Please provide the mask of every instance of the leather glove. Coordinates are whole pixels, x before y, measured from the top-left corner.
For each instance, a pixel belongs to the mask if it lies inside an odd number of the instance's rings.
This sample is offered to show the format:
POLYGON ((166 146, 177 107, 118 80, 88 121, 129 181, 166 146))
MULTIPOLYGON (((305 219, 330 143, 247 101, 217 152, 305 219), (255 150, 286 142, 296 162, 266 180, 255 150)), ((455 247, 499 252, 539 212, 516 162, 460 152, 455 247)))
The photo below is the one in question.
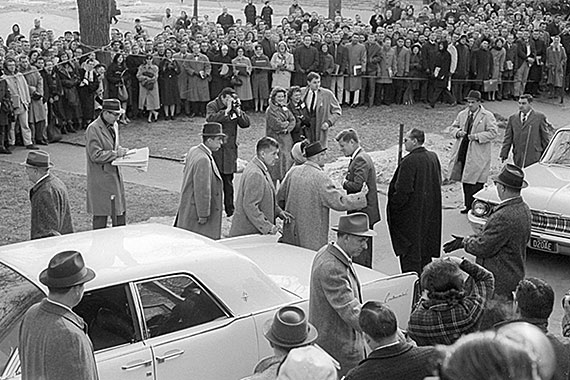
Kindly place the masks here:
POLYGON ((463 237, 454 235, 451 236, 455 239, 445 243, 443 246, 444 253, 448 253, 464 247, 463 241, 463 237))

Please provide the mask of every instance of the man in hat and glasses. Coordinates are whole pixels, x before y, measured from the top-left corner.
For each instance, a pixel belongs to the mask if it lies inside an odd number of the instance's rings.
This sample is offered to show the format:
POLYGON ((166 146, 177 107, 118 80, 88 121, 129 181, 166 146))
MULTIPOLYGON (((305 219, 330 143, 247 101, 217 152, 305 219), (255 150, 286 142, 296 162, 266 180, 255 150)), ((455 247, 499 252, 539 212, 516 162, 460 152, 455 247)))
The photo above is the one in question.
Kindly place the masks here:
POLYGON ((493 210, 483 229, 480 233, 466 237, 454 236, 454 240, 444 243, 444 252, 449 252, 462 248, 467 252, 477 257, 476 262, 491 271, 495 277, 495 298, 512 300, 512 293, 521 279, 525 278, 526 247, 530 237, 531 227, 531 211, 521 196, 521 189, 528 186, 524 178, 524 172, 518 167, 512 164, 506 164, 502 169, 499 175, 493 178, 498 196, 501 201, 493 210))
POLYGON ((29 152, 26 161, 21 164, 25 167, 26 173, 33 186, 30 191, 31 213, 31 239, 36 239, 64 234, 73 233, 73 227, 69 202, 69 198, 66 185, 49 170, 53 167, 48 153, 41 150, 29 152))
POLYGON ((328 240, 330 209, 341 211, 357 210, 365 208, 367 204, 366 196, 368 192, 368 186, 364 182, 360 191, 353 194, 347 195, 344 190, 337 189, 331 180, 322 168, 324 165, 326 148, 322 146, 320 142, 315 142, 305 147, 305 154, 307 161, 287 174, 278 192, 277 199, 281 208, 292 215, 289 223, 284 224, 282 237, 280 241, 286 243, 302 247, 316 251, 326 244, 328 240))
POLYGON ((93 215, 93 229, 106 228, 108 217, 113 215, 111 197, 114 196, 115 202, 116 225, 126 225, 126 206, 123 179, 118 166, 113 166, 112 162, 127 155, 129 149, 119 146, 118 120, 124 112, 118 99, 107 99, 103 101, 101 115, 89 125, 86 131, 87 177, 87 212, 93 215))
POLYGON ((203 125, 202 136, 202 143, 191 148, 186 157, 183 181, 181 191, 180 203, 174 226, 195 232, 215 240, 220 239, 221 235, 222 210, 223 206, 223 184, 222 177, 214 160, 213 153, 220 150, 226 136, 222 131, 222 125, 214 122, 209 122, 203 125))
POLYGON ((309 323, 303 309, 294 305, 289 305, 281 308, 276 312, 273 319, 266 322, 264 326, 264 334, 275 354, 265 358, 258 362, 255 367, 253 376, 248 377, 245 379, 250 380, 276 379, 278 370, 281 364, 290 351, 295 348, 311 345, 318 338, 318 333, 315 327, 309 323))
POLYGON ((95 276, 94 271, 86 267, 81 253, 74 251, 65 251, 57 254, 50 260, 48 268, 41 272, 39 278, 40 282, 48 288, 48 297, 43 299, 40 303, 33 305, 24 315, 20 329, 19 338, 19 353, 23 380, 58 380, 63 379, 86 380, 96 380, 98 377, 92 343, 87 334, 87 326, 81 317, 73 312, 72 308, 79 304, 83 296, 85 283, 92 280, 95 276))
POLYGON ((452 151, 448 171, 449 179, 453 181, 462 181, 465 206, 460 212, 465 215, 471 208, 474 194, 482 189, 489 175, 491 160, 491 154, 492 142, 496 137, 498 133, 497 123, 493 113, 485 109, 481 104, 481 92, 471 90, 467 97, 468 107, 459 113, 449 130, 450 135, 456 139, 452 151))
POLYGON ((339 379, 365 358, 365 345, 359 319, 362 303, 361 285, 353 264, 353 258, 361 254, 367 247, 368 238, 377 235, 374 231, 370 230, 368 216, 363 213, 355 213, 340 217, 338 226, 331 228, 337 232, 337 241, 325 245, 319 250, 314 259, 311 271, 309 305, 309 321, 316 327, 319 334, 316 343, 340 363, 339 379))

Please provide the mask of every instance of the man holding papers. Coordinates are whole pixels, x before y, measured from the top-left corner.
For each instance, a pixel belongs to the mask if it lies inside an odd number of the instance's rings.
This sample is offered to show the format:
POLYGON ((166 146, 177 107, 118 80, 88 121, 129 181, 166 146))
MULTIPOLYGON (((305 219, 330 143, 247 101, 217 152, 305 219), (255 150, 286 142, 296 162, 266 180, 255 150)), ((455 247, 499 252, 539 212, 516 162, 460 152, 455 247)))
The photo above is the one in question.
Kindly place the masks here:
POLYGON ((179 208, 174 226, 195 232, 215 240, 220 239, 221 235, 221 228, 223 201, 223 185, 222 178, 213 158, 212 153, 220 149, 226 135, 222 131, 222 125, 214 122, 204 124, 202 134, 202 143, 191 148, 187 154, 179 208))
POLYGON ((87 177, 87 212, 93 215, 93 229, 101 229, 106 227, 108 216, 112 216, 111 196, 115 195, 115 210, 117 217, 117 225, 126 225, 126 215, 125 194, 123 180, 118 166, 113 166, 112 163, 115 159, 125 157, 129 149, 119 146, 118 126, 117 121, 124 112, 118 99, 105 99, 102 106, 101 115, 88 126, 86 133, 87 177))

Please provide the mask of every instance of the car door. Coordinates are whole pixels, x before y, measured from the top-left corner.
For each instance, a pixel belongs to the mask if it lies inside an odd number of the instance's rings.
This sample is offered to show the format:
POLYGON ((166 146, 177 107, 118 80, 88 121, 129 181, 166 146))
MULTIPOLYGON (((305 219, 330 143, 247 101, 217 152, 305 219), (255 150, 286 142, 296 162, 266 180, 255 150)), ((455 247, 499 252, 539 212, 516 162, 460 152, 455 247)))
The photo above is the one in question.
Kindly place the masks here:
POLYGON ((122 284, 85 292, 83 299, 73 310, 82 317, 88 326, 88 332, 94 347, 98 370, 100 380, 154 380, 154 372, 152 350, 142 338, 141 324, 138 318, 132 296, 131 285, 127 284, 122 284))
POLYGON ((156 278, 136 283, 136 288, 143 315, 147 343, 151 345, 153 352, 156 378, 161 380, 179 378, 183 373, 185 379, 208 380, 235 379, 250 375, 258 359, 258 349, 254 322, 251 315, 235 317, 195 278, 187 274, 180 274, 156 278))

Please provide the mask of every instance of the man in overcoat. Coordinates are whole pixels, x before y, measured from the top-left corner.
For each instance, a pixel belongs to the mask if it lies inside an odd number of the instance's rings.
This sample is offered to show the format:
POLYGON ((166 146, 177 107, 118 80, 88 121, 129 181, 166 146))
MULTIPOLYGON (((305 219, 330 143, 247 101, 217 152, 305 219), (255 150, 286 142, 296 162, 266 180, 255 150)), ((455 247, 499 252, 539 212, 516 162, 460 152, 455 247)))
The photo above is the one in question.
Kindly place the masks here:
POLYGON ((399 258, 402 273, 414 271, 420 275, 424 266, 431 262, 432 257, 440 257, 442 214, 441 185, 441 166, 436 153, 428 151, 424 146, 425 136, 423 131, 416 129, 412 129, 405 139, 405 149, 410 153, 403 158, 390 183, 388 191, 387 220, 394 251, 399 258))
POLYGON ((302 89, 301 96, 305 104, 310 124, 309 136, 306 136, 310 142, 320 142, 321 145, 326 148, 327 142, 328 131, 342 115, 342 110, 337 99, 330 90, 321 87, 321 79, 319 74, 312 72, 307 75, 307 86, 302 89))
POLYGON ((98 376, 92 343, 87 334, 87 326, 83 319, 73 312, 72 308, 79 304, 83 296, 85 283, 92 280, 95 276, 94 272, 86 266, 80 253, 76 251, 65 251, 57 254, 50 260, 48 268, 41 272, 39 278, 40 282, 48 287, 48 297, 31 307, 24 315, 19 333, 19 352, 22 380, 58 380, 63 379, 86 380, 97 380, 98 376))
POLYGON ((29 152, 26 161, 21 164, 26 167, 26 172, 31 182, 34 184, 30 191, 31 211, 31 240, 51 236, 73 233, 73 227, 67 189, 64 183, 49 171, 53 166, 48 153, 41 150, 29 152))
POLYGON ((89 125, 86 132, 87 178, 87 212, 93 215, 93 229, 105 228, 107 224, 107 218, 112 215, 111 196, 115 196, 115 210, 117 217, 117 225, 126 225, 126 214, 125 193, 122 175, 118 166, 113 166, 112 162, 117 158, 125 157, 129 149, 120 146, 117 121, 124 112, 118 99, 105 99, 103 103, 100 116, 89 125))
MULTIPOLYGON (((345 156, 350 157, 350 160, 347 173, 342 185, 349 195, 361 191, 363 185, 365 182, 369 190, 366 196, 367 204, 365 208, 353 211, 348 211, 348 213, 359 212, 364 212, 368 217, 370 223, 369 227, 372 231, 375 223, 381 220, 379 208, 376 179, 376 171, 374 163, 371 158, 360 145, 358 135, 353 128, 341 131, 335 138, 338 143, 341 150, 345 156)), ((354 261, 359 264, 372 268, 372 238, 368 242, 368 247, 363 253, 356 257, 354 261)))
POLYGON ((319 53, 315 47, 311 45, 312 41, 310 34, 303 37, 303 43, 293 51, 295 70, 293 73, 292 84, 300 86, 303 86, 308 80, 307 74, 318 71, 319 63, 319 53))
POLYGON ((504 136, 500 157, 503 162, 507 159, 512 146, 514 164, 521 168, 529 166, 539 161, 552 136, 553 127, 547 120, 545 115, 534 110, 531 105, 533 98, 531 94, 525 94, 520 96, 518 101, 519 107, 519 112, 510 116, 508 122, 504 136))
POLYGON ((235 209, 234 202, 234 195, 233 180, 234 174, 237 170, 238 147, 236 142, 237 138, 237 127, 246 128, 250 127, 250 121, 248 116, 241 108, 240 103, 235 91, 231 88, 224 88, 218 97, 207 104, 206 111, 207 112, 206 121, 220 123, 226 138, 222 147, 217 151, 213 153, 213 156, 223 181, 224 202, 224 206, 227 216, 233 215, 235 209))
POLYGON ((364 45, 360 43, 360 35, 356 32, 351 38, 351 43, 346 45, 348 52, 348 77, 346 77, 344 86, 345 90, 345 101, 349 104, 351 92, 353 95, 353 99, 350 107, 357 107, 360 101, 360 91, 362 87, 362 74, 367 72, 367 51, 364 45))
POLYGON ((361 285, 352 262, 353 257, 357 257, 366 248, 368 237, 375 236, 375 232, 368 229, 369 224, 368 217, 363 213, 355 213, 340 217, 338 226, 332 228, 337 234, 337 241, 324 245, 317 253, 312 264, 310 284, 309 307, 309 322, 313 324, 319 333, 316 343, 340 363, 339 379, 360 362, 365 356, 365 345, 359 319, 362 303, 361 285))
POLYGON ((222 177, 214 160, 213 153, 219 150, 226 136, 222 131, 222 126, 218 123, 207 123, 203 126, 202 137, 202 143, 190 149, 186 157, 180 202, 174 226, 192 231, 215 240, 220 239, 221 235, 223 188, 222 177))
POLYGON ((454 181, 462 181, 465 206, 461 213, 465 214, 469 211, 474 200, 473 195, 482 189, 488 177, 490 168, 492 141, 496 138, 498 131, 496 120, 492 112, 486 110, 481 104, 481 92, 472 90, 467 97, 468 107, 459 113, 449 130, 450 135, 456 139, 452 149, 448 170, 449 178, 454 181))
POLYGON ((449 252, 461 248, 476 257, 476 262, 492 272, 495 278, 495 298, 512 300, 512 292, 516 289, 518 282, 525 277, 526 259, 526 248, 530 237, 532 216, 529 208, 521 196, 521 189, 528 186, 522 169, 512 164, 505 164, 499 175, 493 178, 498 196, 501 201, 494 209, 481 232, 464 238, 459 236, 444 245, 444 251, 449 252))
POLYGON ((270 137, 263 137, 256 144, 256 155, 247 165, 241 177, 236 203, 236 211, 232 221, 230 232, 230 237, 254 234, 275 234, 280 231, 276 223, 276 218, 278 217, 288 222, 290 215, 282 210, 276 203, 276 191, 271 177, 268 168, 276 164, 279 158, 279 146, 276 140, 270 137))
MULTIPOLYGON (((341 103, 343 102, 344 92, 344 75, 348 73, 348 51, 341 41, 341 34, 336 32, 333 36, 333 42, 329 46, 329 51, 333 58, 335 66, 338 66, 338 70, 335 76, 332 77, 331 86, 331 90, 336 96, 337 100, 341 103)), ((367 69, 371 66, 367 65, 367 69)), ((367 58, 370 56, 368 53, 367 58)))

